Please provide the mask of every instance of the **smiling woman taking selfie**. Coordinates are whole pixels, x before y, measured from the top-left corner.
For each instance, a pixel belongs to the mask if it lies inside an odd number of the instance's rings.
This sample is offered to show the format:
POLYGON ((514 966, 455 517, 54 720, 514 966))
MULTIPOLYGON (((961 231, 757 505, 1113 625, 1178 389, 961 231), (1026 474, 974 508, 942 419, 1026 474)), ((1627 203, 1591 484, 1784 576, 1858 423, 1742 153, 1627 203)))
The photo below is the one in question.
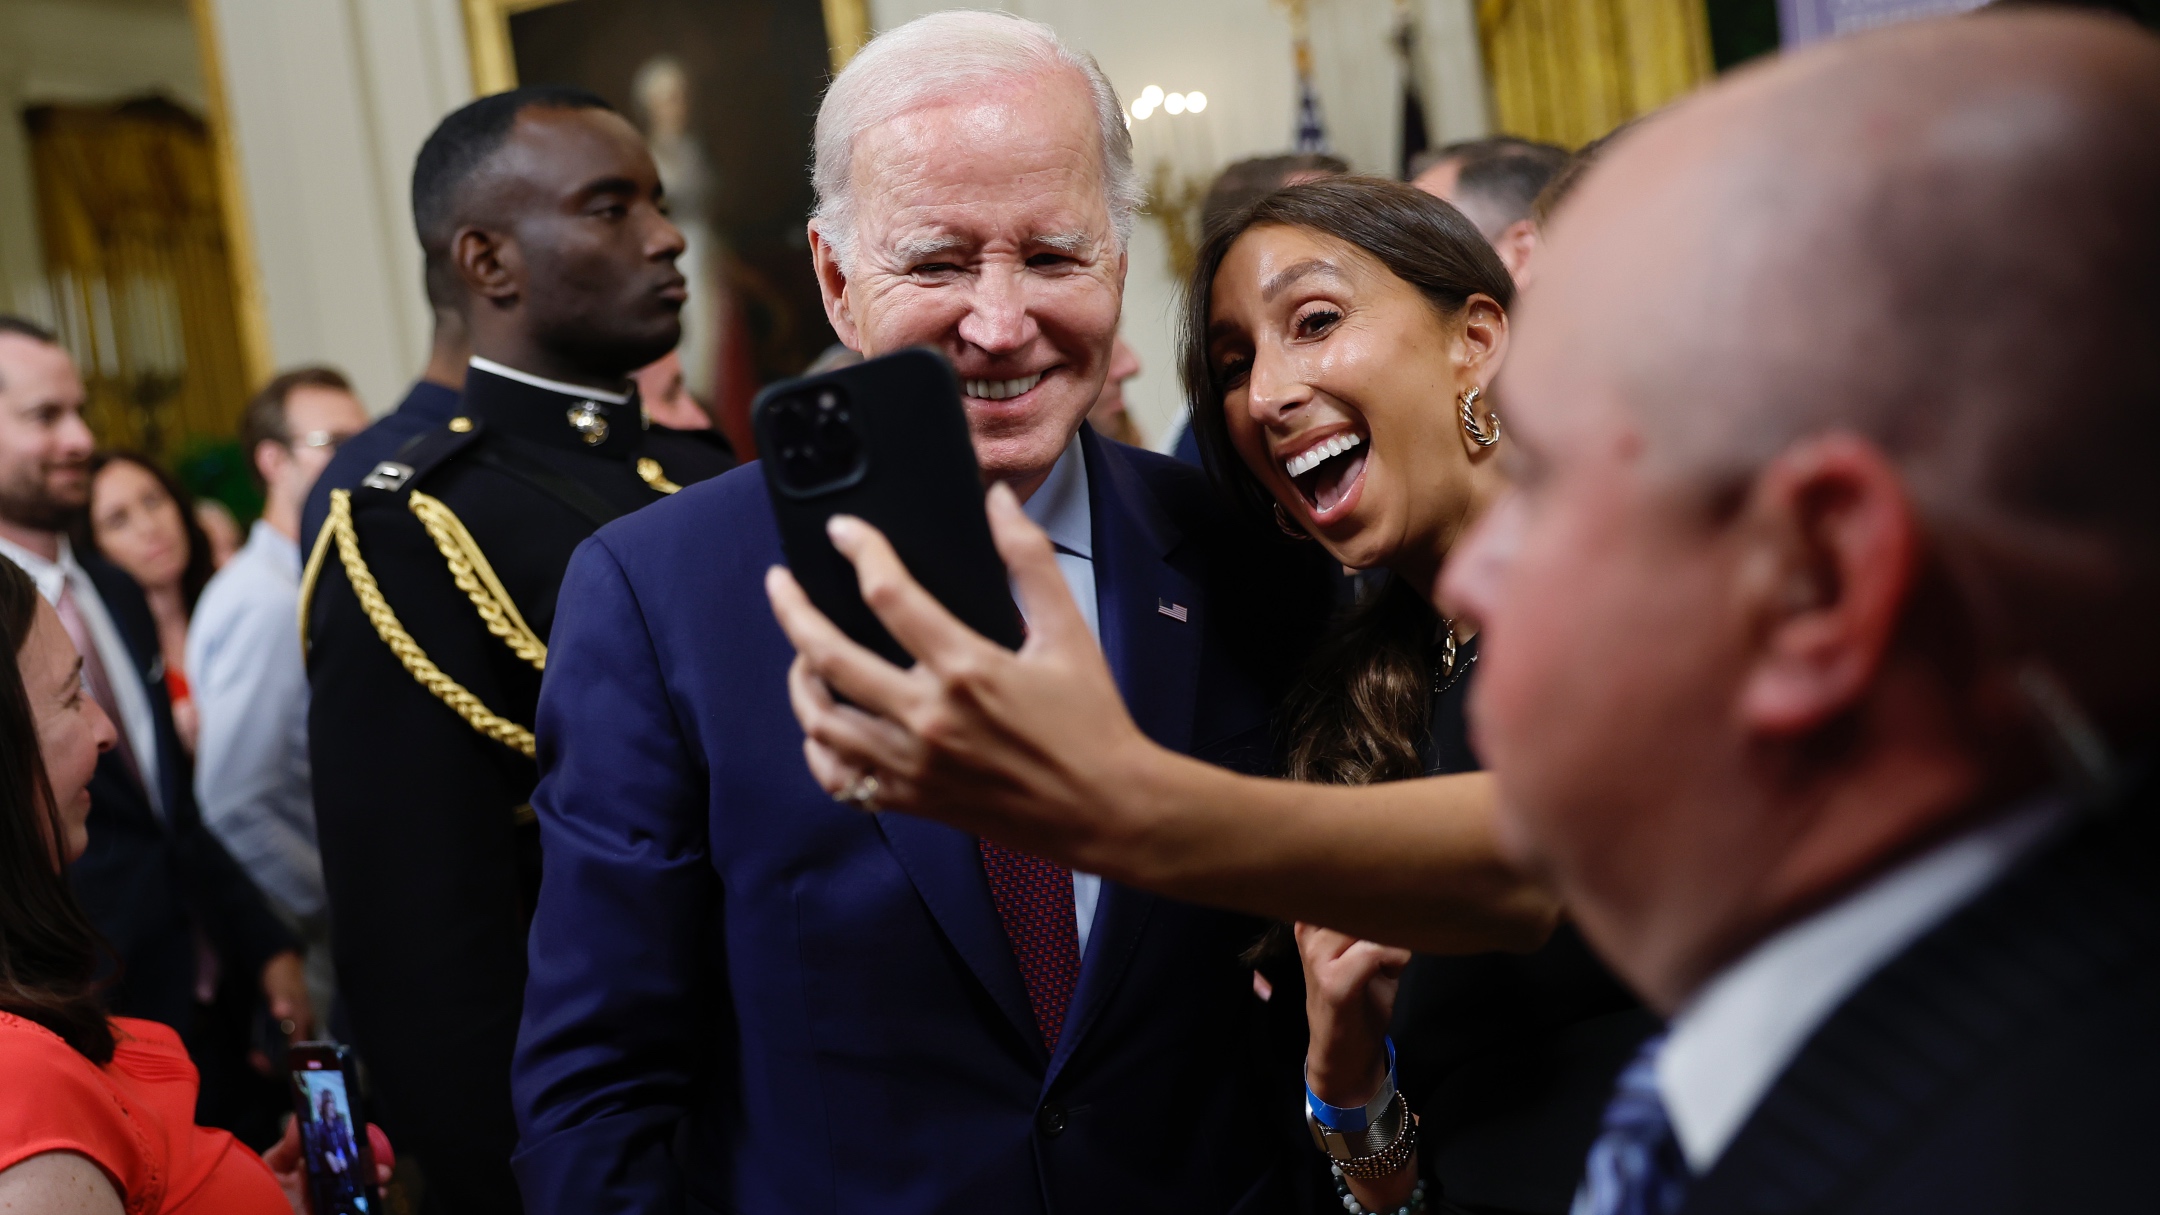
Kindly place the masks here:
MULTIPOLYGON (((1288 778, 1355 786, 1477 770, 1464 712, 1478 640, 1436 611, 1441 572, 1456 542, 1501 490, 1502 423, 1482 400, 1506 353, 1512 281, 1489 245, 1456 210, 1414 189, 1372 180, 1341 179, 1280 190, 1207 235, 1187 297, 1185 368, 1202 455, 1221 488, 1289 533, 1317 541, 1346 566, 1378 575, 1322 644, 1284 710, 1288 778)), ((1533 954, 1417 955, 1308 924, 1297 925, 1313 1037, 1307 1065, 1315 1123, 1356 1128, 1374 1102, 1375 1131, 1325 1136, 1363 1206, 1395 1208, 1411 1197, 1414 1160, 1362 1179, 1393 1160, 1360 1161, 1361 1148, 1387 1148, 1390 1088, 1397 1085, 1417 1118, 1416 1153, 1446 1203, 1477 1211, 1564 1212, 1613 1077, 1652 1023, 1565 923, 1533 954)))

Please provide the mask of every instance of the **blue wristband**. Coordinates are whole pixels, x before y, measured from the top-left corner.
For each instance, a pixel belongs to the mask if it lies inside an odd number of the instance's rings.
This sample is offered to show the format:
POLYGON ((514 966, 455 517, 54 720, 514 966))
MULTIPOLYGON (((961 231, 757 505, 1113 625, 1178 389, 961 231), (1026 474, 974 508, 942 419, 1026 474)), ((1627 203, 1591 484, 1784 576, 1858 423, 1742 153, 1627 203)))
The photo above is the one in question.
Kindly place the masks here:
POLYGON ((1367 1129, 1384 1111, 1397 1089, 1396 1052, 1391 1037, 1385 1039, 1388 1064, 1385 1081, 1375 1096, 1362 1107, 1341 1107, 1328 1104, 1319 1098, 1307 1083, 1306 1095, 1309 1112, 1315 1121, 1329 1130, 1341 1132, 1355 1132, 1367 1129))

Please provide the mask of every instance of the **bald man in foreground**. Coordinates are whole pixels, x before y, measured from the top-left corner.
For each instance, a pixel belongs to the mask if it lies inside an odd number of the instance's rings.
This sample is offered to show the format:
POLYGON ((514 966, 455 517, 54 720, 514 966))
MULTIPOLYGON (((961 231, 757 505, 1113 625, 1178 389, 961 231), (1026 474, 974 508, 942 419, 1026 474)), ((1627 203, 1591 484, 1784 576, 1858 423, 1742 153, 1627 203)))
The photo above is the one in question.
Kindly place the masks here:
POLYGON ((2160 1128, 2160 819, 2150 767, 2160 712, 2160 290, 2160 42, 2100 18, 2005 13, 1901 27, 1739 73, 1624 137, 1562 214, 1501 386, 1518 484, 1453 558, 1446 593, 1482 626, 1476 738, 1502 789, 1489 838, 1440 783, 1326 791, 1209 773, 1149 746, 1130 728, 1060 593, 1048 547, 1000 494, 991 511, 1035 629, 1020 655, 1000 653, 942 618, 865 528, 839 529, 889 627, 924 661, 903 673, 844 643, 777 573, 773 600, 802 653, 795 684, 814 771, 832 783, 874 766, 888 807, 925 812, 1120 880, 1404 938, 1433 930, 1445 876, 1484 840, 1550 878, 1592 942, 1672 1022, 1622 1076, 1575 1211, 2101 1212, 2153 1208, 2152 1145, 2160 1128), (828 685, 885 720, 831 701, 828 685))

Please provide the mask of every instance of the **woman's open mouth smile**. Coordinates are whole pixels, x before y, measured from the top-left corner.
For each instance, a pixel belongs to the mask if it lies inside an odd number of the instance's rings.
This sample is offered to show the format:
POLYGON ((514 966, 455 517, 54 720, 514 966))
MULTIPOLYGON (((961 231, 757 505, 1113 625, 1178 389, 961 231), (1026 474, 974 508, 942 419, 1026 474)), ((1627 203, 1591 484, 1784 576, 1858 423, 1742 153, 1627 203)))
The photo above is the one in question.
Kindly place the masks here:
POLYGON ((1351 431, 1343 431, 1330 436, 1282 461, 1283 470, 1304 499, 1313 522, 1322 525, 1332 523, 1347 515, 1357 504, 1370 446, 1363 436, 1351 431))

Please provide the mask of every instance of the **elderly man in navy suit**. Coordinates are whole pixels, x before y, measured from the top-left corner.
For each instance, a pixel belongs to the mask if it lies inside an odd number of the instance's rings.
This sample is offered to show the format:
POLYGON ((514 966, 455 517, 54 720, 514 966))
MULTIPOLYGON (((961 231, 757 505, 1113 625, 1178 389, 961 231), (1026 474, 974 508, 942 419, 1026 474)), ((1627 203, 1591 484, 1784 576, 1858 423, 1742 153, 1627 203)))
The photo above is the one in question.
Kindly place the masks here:
MULTIPOLYGON (((828 796, 807 773, 785 686, 792 651, 767 608, 762 578, 782 558, 760 471, 749 466, 605 527, 577 552, 562 587, 538 718, 540 783, 534 799, 546 857, 514 1083, 522 1143, 514 1165, 532 1211, 1203 1212, 1286 1211, 1317 1156, 1299 1143, 1296 997, 1263 1003, 1240 956, 1261 923, 1136 892, 920 819, 866 816, 828 796)), ((1057 542, 1060 562, 1139 721, 1164 746, 1224 761, 1262 758, 1280 679, 1329 594, 1315 549, 1241 531, 1194 469, 1100 439, 1082 425, 1112 356, 1138 187, 1118 99, 1096 65, 1040 25, 999 13, 944 13, 883 34, 833 84, 818 116, 813 254, 831 324, 862 355, 928 345, 955 366, 984 473, 1013 487, 1057 542)))

